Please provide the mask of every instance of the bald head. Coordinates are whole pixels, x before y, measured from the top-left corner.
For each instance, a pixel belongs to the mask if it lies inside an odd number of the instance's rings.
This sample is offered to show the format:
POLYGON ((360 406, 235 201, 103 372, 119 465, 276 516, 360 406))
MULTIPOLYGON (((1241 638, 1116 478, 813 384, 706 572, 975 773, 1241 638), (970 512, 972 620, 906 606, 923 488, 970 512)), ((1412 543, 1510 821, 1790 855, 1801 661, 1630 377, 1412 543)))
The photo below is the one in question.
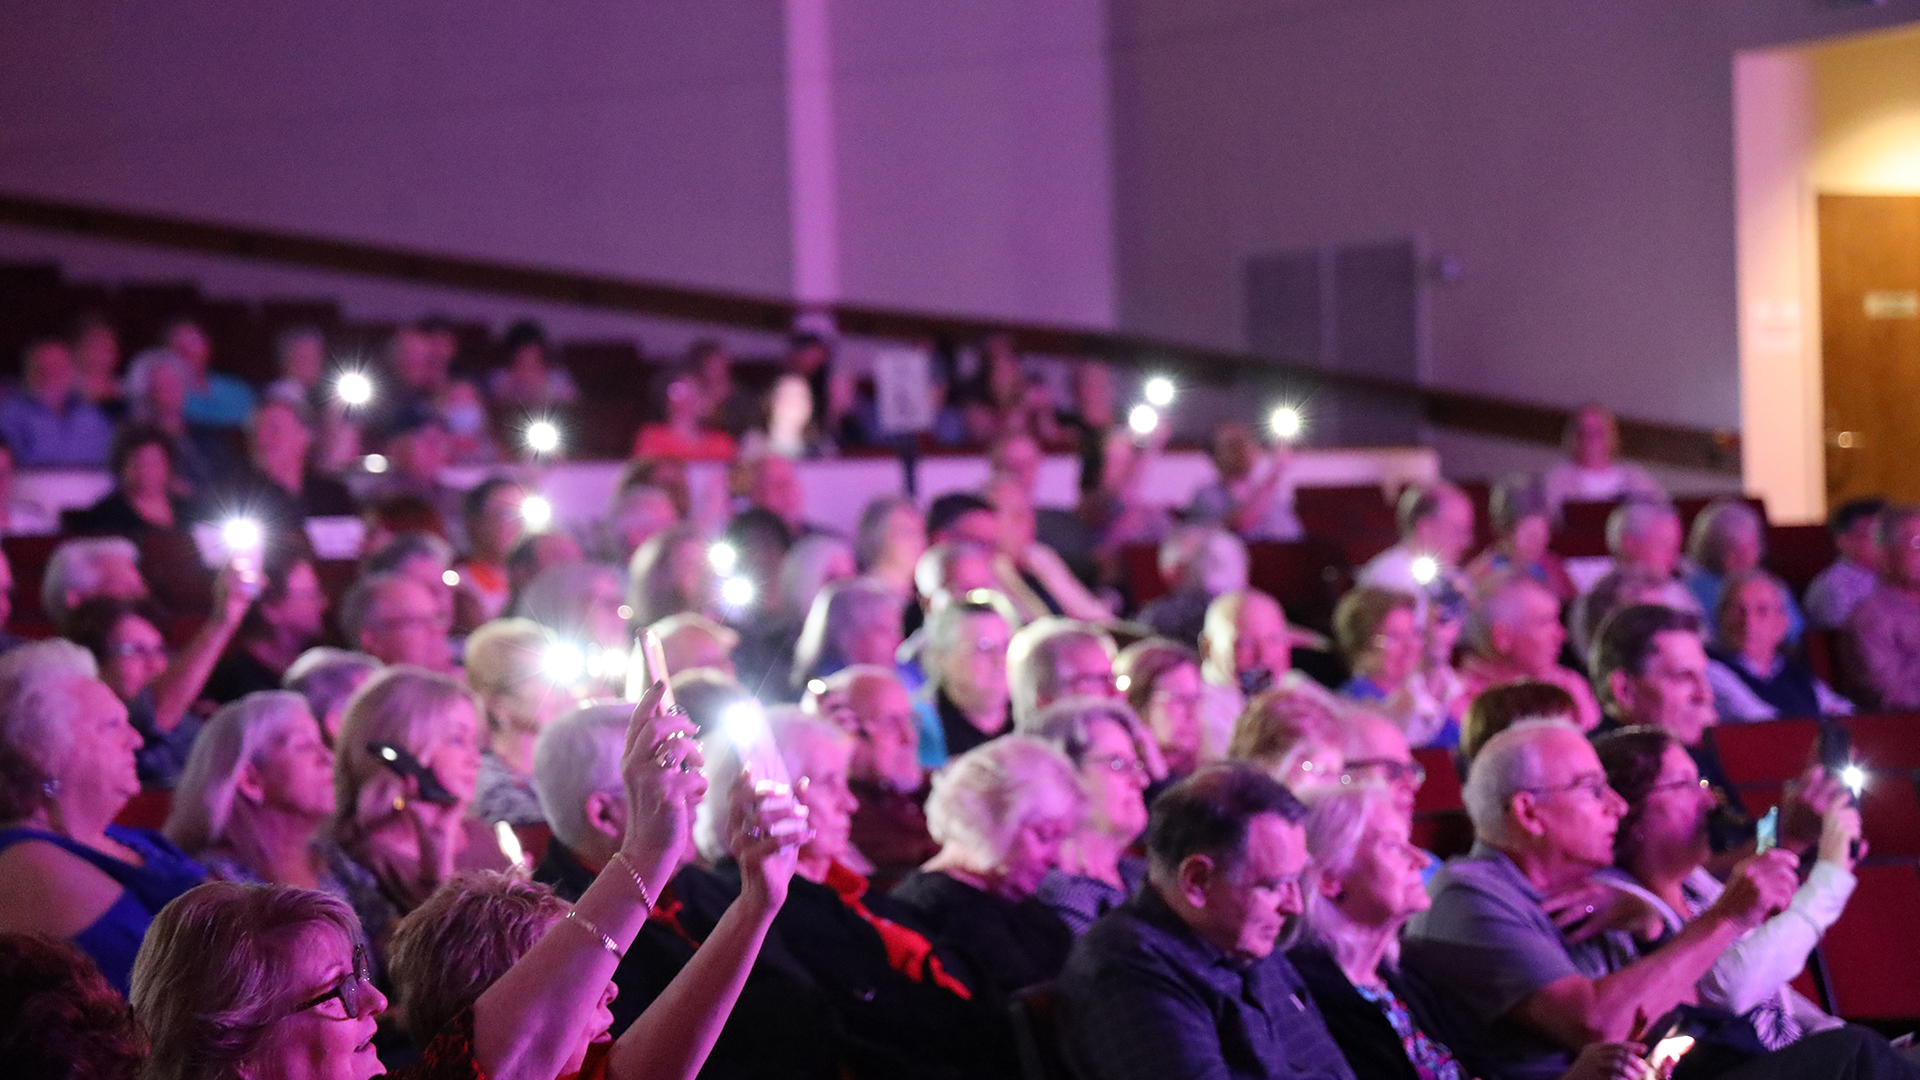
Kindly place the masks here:
POLYGON ((1208 677, 1213 681, 1230 684, 1253 673, 1264 671, 1276 680, 1291 669, 1290 646, 1284 613, 1279 603, 1265 593, 1250 588, 1222 594, 1208 606, 1200 643, 1208 677))

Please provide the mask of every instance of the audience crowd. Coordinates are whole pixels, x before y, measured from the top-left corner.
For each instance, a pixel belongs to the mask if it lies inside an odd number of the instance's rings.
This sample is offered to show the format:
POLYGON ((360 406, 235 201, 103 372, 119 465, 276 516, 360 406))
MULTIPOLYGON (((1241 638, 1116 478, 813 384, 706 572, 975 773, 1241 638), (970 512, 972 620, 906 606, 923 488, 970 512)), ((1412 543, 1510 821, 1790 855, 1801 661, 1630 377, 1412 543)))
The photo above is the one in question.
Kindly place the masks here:
POLYGON ((1848 902, 1865 848, 1856 800, 1818 760, 1767 809, 1743 804, 1706 735, 1715 724, 1920 708, 1920 507, 1866 501, 1832 514, 1838 558, 1800 598, 1768 569, 1765 520, 1743 500, 1714 501, 1690 527, 1648 473, 1618 460, 1614 419, 1598 406, 1575 414, 1564 464, 1494 486, 1487 544, 1470 493, 1441 481, 1400 493, 1397 542, 1363 565, 1323 626, 1302 626, 1250 579, 1248 545, 1300 539, 1292 449, 1227 421, 1212 439, 1217 480, 1170 512, 1142 479, 1165 439, 1119 428, 1107 369, 1079 365, 1060 404, 1003 337, 983 343, 974 372, 949 363, 936 430, 989 447, 990 479, 977 490, 875 499, 848 537, 811 521, 793 459, 883 439, 870 390, 843 377, 828 339, 799 336, 764 401, 739 386, 725 348, 703 342, 669 371, 604 516, 579 530, 558 525, 512 425, 579 406, 582 393, 537 324, 516 324, 489 371, 435 320, 400 327, 372 369, 339 367, 316 329, 281 336, 278 381, 259 388, 220 372, 200 326, 178 319, 120 375, 114 325, 98 318, 26 348, 21 387, 0 403, 0 466, 103 468, 112 486, 96 504, 62 514, 33 610, 0 645, 0 1055, 31 1078, 688 1077, 1322 1077, 1495 1078, 1920 1076, 1915 1061, 1878 1034, 1828 1014, 1789 985, 1848 902), (1425 747, 1457 753, 1471 837, 1442 860, 1414 842, 1425 747), (1566 513, 1606 501, 1608 563, 1578 576, 1547 544, 1566 513), (1080 504, 1035 505, 1043 452, 1080 452, 1080 504), (1140 604, 1126 552, 1156 545, 1165 593, 1140 604), (718 514, 690 492, 686 462, 729 465, 718 514), (356 561, 314 542, 340 517, 364 538, 356 561), (446 482, 454 463, 490 474, 466 491, 446 482), (1808 643, 1831 641, 1833 665, 1810 663, 1808 643))

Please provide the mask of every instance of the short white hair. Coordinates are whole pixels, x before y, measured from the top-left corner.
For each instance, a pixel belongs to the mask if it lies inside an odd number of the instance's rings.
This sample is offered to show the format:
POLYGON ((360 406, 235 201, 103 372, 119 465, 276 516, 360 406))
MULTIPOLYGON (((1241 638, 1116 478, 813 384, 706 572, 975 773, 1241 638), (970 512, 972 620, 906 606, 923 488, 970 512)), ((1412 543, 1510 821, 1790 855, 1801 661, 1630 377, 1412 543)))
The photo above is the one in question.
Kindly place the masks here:
POLYGON ((47 776, 59 770, 70 747, 77 709, 72 690, 79 684, 99 677, 96 659, 83 647, 63 639, 51 639, 24 644, 0 657, 0 755, 22 759, 47 776))
POLYGON ((1009 643, 1007 670, 1012 713, 1016 726, 1039 709, 1040 696, 1054 694, 1058 688, 1056 664, 1058 655, 1072 643, 1083 641, 1093 642, 1104 650, 1111 662, 1117 651, 1112 637, 1094 624, 1061 617, 1047 617, 1035 621, 1017 631, 1009 643))
MULTIPOLYGON (((727 826, 732 811, 733 787, 745 766, 744 758, 730 737, 723 722, 715 724, 702 741, 707 789, 695 817, 692 836, 702 857, 711 862, 729 857, 727 826)), ((794 773, 798 745, 805 738, 815 735, 834 738, 844 742, 848 737, 829 721, 806 713, 797 705, 776 705, 765 709, 765 722, 776 751, 790 775, 794 773)))
MULTIPOLYGON (((1362 785, 1327 789, 1313 797, 1305 827, 1307 849, 1315 873, 1341 882, 1352 869, 1369 826, 1385 818, 1399 817, 1391 791, 1382 784, 1362 785)), ((1305 929, 1329 947, 1339 960, 1346 961, 1352 951, 1346 929, 1350 925, 1336 904, 1317 887, 1303 888, 1306 898, 1305 929)), ((1399 944, 1397 938, 1389 941, 1387 959, 1390 964, 1398 962, 1399 944)))
POLYGON ((1072 764, 1056 749, 1033 736, 1010 734, 992 740, 959 756, 934 776, 925 809, 930 836, 963 867, 976 872, 989 872, 1003 861, 1017 831, 1030 818, 1034 804, 1049 786, 1064 796, 1075 809, 1076 817, 1084 811, 1086 798, 1072 764))
POLYGON ((139 553, 134 543, 122 536, 81 538, 65 541, 55 548, 46 564, 41 592, 43 610, 55 624, 61 623, 68 613, 66 598, 71 591, 88 597, 98 591, 104 576, 103 566, 110 561, 123 560, 138 567, 139 553))
POLYGON ((533 760, 533 782, 541 810, 555 837, 570 847, 577 847, 586 839, 589 827, 584 806, 590 795, 616 793, 624 789, 620 769, 633 706, 623 701, 600 699, 581 704, 547 725, 536 739, 533 760))
POLYGON ((1520 721, 1489 739, 1470 763, 1468 775, 1462 790, 1462 798, 1478 840, 1496 843, 1508 838, 1507 817, 1515 794, 1541 785, 1544 778, 1543 762, 1536 745, 1551 733, 1564 732, 1584 739, 1579 727, 1563 719, 1530 719, 1520 721))
POLYGON ((317 646, 303 651, 286 670, 282 678, 282 687, 304 696, 313 715, 322 720, 337 707, 344 703, 363 682, 383 666, 381 661, 367 653, 328 646, 317 646))
POLYGON ((1676 509, 1667 501, 1643 497, 1632 497, 1623 501, 1610 513, 1606 523, 1606 542, 1610 553, 1618 555, 1626 538, 1639 538, 1650 534, 1656 525, 1669 519, 1678 522, 1679 517, 1676 509))
POLYGON ((173 796, 172 807, 165 825, 165 835, 189 855, 226 842, 236 783, 242 769, 301 724, 318 726, 304 696, 284 689, 252 692, 220 708, 196 736, 173 796))

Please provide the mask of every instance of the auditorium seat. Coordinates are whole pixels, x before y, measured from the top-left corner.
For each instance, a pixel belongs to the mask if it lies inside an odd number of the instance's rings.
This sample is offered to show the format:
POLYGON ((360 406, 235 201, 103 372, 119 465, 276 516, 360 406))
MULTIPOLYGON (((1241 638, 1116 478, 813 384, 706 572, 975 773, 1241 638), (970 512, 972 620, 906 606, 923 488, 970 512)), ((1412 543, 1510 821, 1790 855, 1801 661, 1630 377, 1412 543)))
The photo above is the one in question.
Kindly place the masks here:
POLYGON ((1770 525, 1767 530, 1767 567, 1784 582, 1796 598, 1802 597, 1813 579, 1836 559, 1837 552, 1831 535, 1823 524, 1787 526, 1770 525))
POLYGON ((1720 724, 1709 729, 1708 733, 1728 778, 1738 787, 1768 781, 1779 782, 1799 776, 1807 768, 1818 731, 1818 722, 1810 720, 1784 720, 1749 723, 1720 724))
POLYGON ((1855 868, 1858 884, 1842 916, 1827 932, 1820 947, 1834 1006, 1840 1016, 1857 1021, 1913 1020, 1920 1017, 1920 979, 1914 978, 1914 958, 1920 955, 1920 885, 1920 874, 1912 860, 1883 863, 1867 863, 1855 868))
POLYGON ((1349 566, 1359 566, 1396 543, 1398 534, 1394 511, 1379 488, 1373 485, 1299 487, 1295 493, 1295 510, 1307 537, 1338 543, 1349 566))
POLYGON ((142 791, 129 800, 115 819, 115 823, 126 827, 157 830, 163 827, 171 811, 173 792, 166 789, 151 789, 142 791))
POLYGON ((1333 609, 1340 595, 1350 587, 1352 578, 1345 545, 1333 539, 1311 536, 1303 540, 1290 542, 1258 542, 1248 545, 1250 584, 1278 600, 1292 623, 1324 633, 1330 632, 1333 609))
POLYGON ((1411 838, 1417 845, 1443 859, 1466 853, 1472 843, 1472 827, 1464 808, 1461 779, 1452 750, 1443 748, 1423 748, 1412 751, 1414 758, 1426 772, 1426 780, 1416 794, 1411 838))
POLYGON ((1612 501, 1596 502, 1568 502, 1562 505, 1560 526, 1554 532, 1550 545, 1553 551, 1566 558, 1599 557, 1609 554, 1605 539, 1606 522, 1616 503, 1612 501))
POLYGON ((1154 544, 1129 544, 1122 549, 1122 571, 1136 605, 1141 606, 1169 592, 1169 587, 1160 572, 1158 564, 1158 546, 1154 544))
POLYGON ((1073 1074, 1063 1055, 1056 990, 1052 983, 1043 983, 1014 992, 1009 1003, 1016 1050, 1024 1080, 1073 1080, 1073 1074))

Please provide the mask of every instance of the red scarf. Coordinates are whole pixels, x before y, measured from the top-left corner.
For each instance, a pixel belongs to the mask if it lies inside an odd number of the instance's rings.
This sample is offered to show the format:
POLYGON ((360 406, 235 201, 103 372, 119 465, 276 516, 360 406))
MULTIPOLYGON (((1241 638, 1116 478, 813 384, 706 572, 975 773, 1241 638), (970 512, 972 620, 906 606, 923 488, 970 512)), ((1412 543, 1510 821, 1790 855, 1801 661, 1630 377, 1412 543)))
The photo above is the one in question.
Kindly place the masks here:
POLYGON ((891 967, 915 980, 939 986, 966 1000, 972 999, 970 990, 945 970, 927 938, 915 931, 872 913, 862 901, 870 883, 866 878, 836 861, 831 865, 823 883, 835 891, 843 902, 877 931, 886 950, 891 967))

